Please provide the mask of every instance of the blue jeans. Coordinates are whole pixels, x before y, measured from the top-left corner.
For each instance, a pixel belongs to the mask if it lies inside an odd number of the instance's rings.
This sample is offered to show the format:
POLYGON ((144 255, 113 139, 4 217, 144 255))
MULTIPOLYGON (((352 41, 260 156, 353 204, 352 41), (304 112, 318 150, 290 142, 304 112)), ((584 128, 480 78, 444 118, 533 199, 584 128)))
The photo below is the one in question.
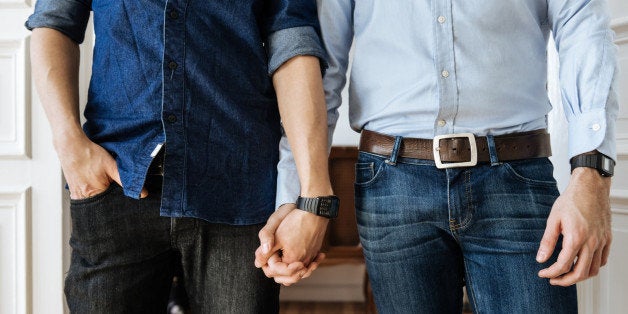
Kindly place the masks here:
POLYGON ((474 313, 577 313, 576 286, 566 287, 551 286, 548 280, 537 276, 538 271, 554 262, 561 247, 556 248, 554 255, 547 263, 539 264, 535 258, 551 207, 559 194, 552 174, 553 166, 547 158, 542 158, 500 163, 482 164, 469 168, 437 169, 433 161, 404 158, 397 159, 396 163, 386 162, 388 157, 360 152, 356 170, 355 192, 358 227, 376 303, 379 313, 462 313, 462 286, 466 285, 474 313))
POLYGON ((279 286, 271 279, 267 278, 261 270, 254 267, 254 251, 259 245, 257 234, 264 224, 237 226, 209 223, 201 219, 160 217, 159 213, 161 198, 161 182, 157 181, 147 185, 149 197, 139 200, 127 197, 120 186, 113 184, 105 192, 87 199, 71 201, 72 233, 70 243, 73 250, 70 268, 66 278, 65 292, 68 305, 71 313, 165 313, 175 270, 179 267, 183 270, 184 288, 188 294, 191 313, 277 313, 279 308, 279 286))

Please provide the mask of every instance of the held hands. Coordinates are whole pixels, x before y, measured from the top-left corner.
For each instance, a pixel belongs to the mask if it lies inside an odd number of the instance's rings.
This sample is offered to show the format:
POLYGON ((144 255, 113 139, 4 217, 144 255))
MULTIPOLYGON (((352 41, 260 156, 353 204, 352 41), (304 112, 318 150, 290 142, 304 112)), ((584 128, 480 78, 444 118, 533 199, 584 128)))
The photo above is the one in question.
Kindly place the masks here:
POLYGON ((261 246, 255 251, 255 266, 262 269, 268 278, 273 277, 276 282, 288 286, 310 276, 324 258, 324 254, 319 252, 325 235, 328 219, 297 209, 295 204, 284 204, 270 217, 266 225, 259 233, 261 246))
POLYGON ((556 201, 549 216, 546 229, 537 254, 537 261, 541 263, 546 262, 552 254, 560 235, 563 235, 563 246, 556 262, 538 273, 540 277, 550 279, 550 285, 568 286, 597 275, 601 266, 607 264, 612 238, 610 218, 610 178, 602 177, 595 169, 581 167, 574 169, 567 189, 556 201))

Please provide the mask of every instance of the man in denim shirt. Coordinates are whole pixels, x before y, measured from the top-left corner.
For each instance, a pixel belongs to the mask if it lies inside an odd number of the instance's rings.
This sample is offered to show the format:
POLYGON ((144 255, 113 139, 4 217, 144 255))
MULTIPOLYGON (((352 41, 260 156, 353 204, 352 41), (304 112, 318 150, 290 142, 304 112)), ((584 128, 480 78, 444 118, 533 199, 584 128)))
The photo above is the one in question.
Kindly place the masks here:
MULTIPOLYGON (((279 140, 281 136, 280 111, 290 142, 301 150, 302 194, 313 197, 332 194, 328 178, 327 174, 325 114, 321 77, 325 54, 319 42, 315 2, 308 0, 191 1, 187 0, 112 1, 94 0, 40 0, 25 26, 33 30, 32 63, 39 94, 52 128, 53 139, 70 190, 72 222, 72 260, 65 287, 69 310, 79 313, 160 313, 165 309, 175 267, 182 266, 192 311, 202 313, 272 313, 278 310, 278 286, 252 265, 258 232, 275 208, 274 204, 279 140), (83 128, 79 121, 78 81, 79 45, 82 41, 92 11, 96 38, 92 74, 83 128)), ((307 275, 314 267, 327 219, 295 209, 278 220, 290 233, 276 239, 287 253, 299 251, 299 260, 282 270, 286 284, 307 275), (300 243, 314 243, 303 251, 300 243)))
MULTIPOLYGON (((334 127, 349 66, 349 50, 353 47, 349 94, 349 115, 352 128, 361 132, 360 153, 356 167, 355 199, 357 223, 375 299, 379 313, 461 313, 462 288, 465 284, 474 313, 577 313, 576 283, 597 274, 608 259, 611 240, 609 192, 615 155, 615 133, 618 105, 615 89, 616 57, 606 0, 428 0, 422 1, 318 0, 318 12, 329 64, 324 80, 331 133, 334 127), (552 35, 559 53, 562 100, 569 123, 569 152, 573 172, 567 188, 560 197, 553 175, 546 114, 552 109, 547 94, 547 43, 552 35)), ((283 145, 279 176, 293 176, 289 146, 283 145)), ((288 185, 278 188, 278 202, 287 202, 299 192, 298 187, 288 185)))

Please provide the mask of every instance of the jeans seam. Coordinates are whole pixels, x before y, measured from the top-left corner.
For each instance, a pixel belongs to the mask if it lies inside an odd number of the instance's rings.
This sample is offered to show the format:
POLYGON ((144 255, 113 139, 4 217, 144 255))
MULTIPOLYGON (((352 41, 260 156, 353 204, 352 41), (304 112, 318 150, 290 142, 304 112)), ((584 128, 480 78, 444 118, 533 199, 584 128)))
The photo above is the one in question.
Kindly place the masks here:
POLYGON ((474 303, 473 304, 473 310, 474 314, 480 314, 480 311, 477 305, 477 300, 476 300, 474 288, 472 283, 471 274, 468 269, 466 260, 467 259, 463 258, 463 263, 467 277, 468 278, 466 286, 467 288, 467 292, 470 298, 470 302, 474 303))
POLYGON ((465 187, 467 204, 468 213, 466 216, 464 221, 460 223, 459 228, 461 229, 465 229, 473 218, 474 211, 473 200, 472 195, 473 195, 472 191, 471 180, 471 172, 472 171, 469 170, 465 171, 465 187))

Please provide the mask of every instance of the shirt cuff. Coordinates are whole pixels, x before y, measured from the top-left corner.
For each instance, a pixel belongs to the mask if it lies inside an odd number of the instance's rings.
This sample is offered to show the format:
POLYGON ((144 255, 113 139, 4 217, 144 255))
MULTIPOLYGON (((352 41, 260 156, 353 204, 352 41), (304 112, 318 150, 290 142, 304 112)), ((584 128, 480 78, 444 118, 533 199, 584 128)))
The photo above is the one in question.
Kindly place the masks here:
POLYGON ((615 118, 608 116, 605 108, 601 108, 574 116, 569 120, 569 157, 571 158, 580 154, 596 150, 614 160, 618 159, 617 158, 615 143, 615 118))
POLYGON ((278 169, 276 203, 276 208, 279 208, 282 204, 292 203, 296 204, 297 199, 300 194, 300 184, 298 174, 292 153, 288 142, 287 137, 283 136, 280 141, 279 150, 280 148, 280 160, 277 167, 278 169))
POLYGON ((321 65, 321 70, 323 74, 328 65, 326 59, 326 54, 323 48, 319 37, 314 28, 310 26, 302 26, 279 30, 273 33, 268 37, 269 51, 269 56, 268 73, 271 77, 277 69, 287 61, 296 56, 303 55, 308 55, 318 57, 321 65))
POLYGON ((63 5, 63 3, 59 4, 58 7, 49 8, 44 6, 51 6, 49 1, 41 4, 41 10, 39 5, 34 14, 32 14, 24 24, 27 29, 32 31, 35 28, 48 28, 56 30, 62 33, 78 44, 81 44, 84 40, 86 28, 90 17, 90 9, 79 4, 71 4, 63 5))

